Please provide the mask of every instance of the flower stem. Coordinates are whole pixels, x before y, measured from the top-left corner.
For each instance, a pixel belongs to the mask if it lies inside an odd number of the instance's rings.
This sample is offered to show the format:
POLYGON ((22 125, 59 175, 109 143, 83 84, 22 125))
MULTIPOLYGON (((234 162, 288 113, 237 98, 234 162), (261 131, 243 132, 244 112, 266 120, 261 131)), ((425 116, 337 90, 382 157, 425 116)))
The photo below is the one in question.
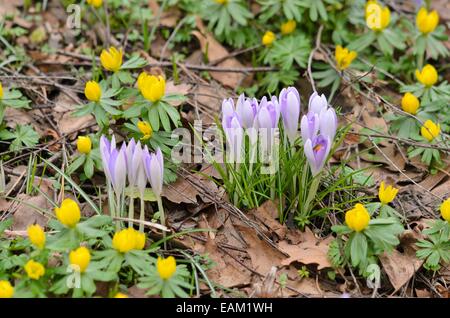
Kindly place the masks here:
MULTIPOLYGON (((162 202, 162 200, 161 196, 158 196, 157 198, 158 208, 160 215, 160 219, 161 225, 165 226, 165 217, 164 210, 162 202)), ((165 239, 166 235, 165 231, 163 231, 164 247, 165 250, 167 248, 165 239)))
POLYGON ((140 222, 141 220, 139 227, 139 231, 141 231, 141 233, 144 229, 144 225, 143 222, 145 219, 145 202, 142 194, 140 197, 140 222))
POLYGON ((128 215, 129 221, 129 227, 132 227, 133 225, 133 221, 132 221, 134 217, 134 197, 133 199, 130 195, 129 211, 128 215))

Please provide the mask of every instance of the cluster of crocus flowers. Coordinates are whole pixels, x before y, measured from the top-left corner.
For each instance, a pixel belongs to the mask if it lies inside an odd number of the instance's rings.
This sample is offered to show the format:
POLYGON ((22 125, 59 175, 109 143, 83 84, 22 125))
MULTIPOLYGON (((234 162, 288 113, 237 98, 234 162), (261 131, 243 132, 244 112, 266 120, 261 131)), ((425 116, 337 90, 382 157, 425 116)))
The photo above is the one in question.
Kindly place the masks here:
POLYGON ((172 256, 168 256, 170 257, 164 258, 158 257, 156 264, 156 268, 159 275, 161 279, 166 280, 170 279, 175 273, 176 271, 176 261, 174 257, 172 256))
POLYGON ((351 51, 347 48, 343 48, 340 44, 336 46, 335 54, 335 58, 338 70, 342 71, 348 68, 356 57, 357 57, 357 52, 355 51, 351 51))
POLYGON ((126 253, 132 250, 142 250, 145 245, 145 234, 130 227, 131 228, 124 229, 119 231, 114 234, 112 242, 114 249, 121 253, 126 253))
POLYGON ((387 204, 393 201, 395 198, 398 192, 398 189, 390 185, 386 187, 384 182, 385 181, 381 182, 379 189, 379 193, 378 195, 379 199, 382 204, 387 204))
POLYGON ((14 294, 14 288, 9 281, 5 280, 0 280, 0 298, 12 298, 14 294))
MULTIPOLYGON (((164 167, 164 161, 162 153, 159 147, 154 153, 150 153, 147 146, 142 147, 140 140, 136 143, 133 138, 128 144, 124 143, 119 149, 116 146, 115 136, 110 142, 104 135, 100 139, 100 152, 102 160, 104 172, 108 181, 108 185, 112 187, 116 195, 116 216, 120 216, 123 200, 122 201, 127 179, 131 187, 137 187, 141 197, 141 221, 143 221, 144 215, 144 210, 143 197, 147 182, 149 182, 155 195, 157 196, 161 215, 161 221, 164 225, 164 218, 162 209, 161 196, 163 183, 164 167)), ((133 207, 130 203, 130 220, 132 217, 133 207)), ((143 225, 141 224, 141 230, 143 225)))
POLYGON ((84 92, 87 99, 92 102, 99 102, 101 98, 102 92, 101 88, 98 82, 94 81, 89 81, 85 84, 85 88, 84 92))
POLYGON ((115 73, 119 71, 122 65, 123 61, 123 50, 121 49, 117 50, 115 47, 111 47, 107 50, 103 49, 100 56, 100 60, 103 67, 107 70, 115 73))
POLYGON ((401 100, 401 106, 403 110, 404 111, 410 114, 415 115, 416 115, 417 112, 420 106, 420 102, 418 98, 410 92, 406 92, 408 93, 405 93, 401 100))
POLYGON ((264 46, 269 47, 271 46, 276 39, 276 35, 271 31, 266 31, 263 36, 261 42, 264 46))
POLYGON ((345 217, 345 221, 348 227, 354 231, 359 232, 364 231, 362 230, 366 229, 369 224, 370 220, 370 215, 366 208, 362 205, 363 204, 357 203, 354 208, 346 212, 345 217))
POLYGON ((439 16, 436 10, 429 12, 428 11, 425 7, 421 7, 421 8, 418 12, 416 18, 416 25, 418 30, 423 34, 428 34, 434 31, 436 28, 439 22, 439 16))
POLYGON ((448 198, 441 204, 440 209, 441 215, 444 220, 450 223, 450 198, 448 198))
POLYGON ((164 78, 162 76, 158 76, 150 75, 143 71, 139 76, 137 80, 137 86, 143 97, 148 100, 152 102, 156 102, 160 100, 165 94, 165 87, 166 83, 164 78))
POLYGON ((60 223, 69 228, 74 228, 78 223, 80 221, 81 215, 80 209, 77 203, 73 199, 67 198, 62 201, 61 206, 54 209, 56 216, 60 223))
POLYGON ((287 35, 290 34, 295 31, 297 25, 295 20, 289 20, 286 22, 281 24, 280 29, 280 30, 283 35, 287 35))
POLYGON ((45 273, 45 267, 40 263, 33 260, 29 260, 25 265, 24 268, 26 273, 29 278, 35 280, 39 280, 45 273))
POLYGON ((426 87, 428 88, 434 85, 438 80, 438 74, 434 66, 428 64, 423 67, 421 71, 417 70, 415 71, 415 75, 418 81, 426 87))
POLYGON ((92 144, 91 140, 89 136, 79 136, 76 144, 77 146, 77 150, 81 153, 85 154, 89 154, 91 152, 92 148, 92 144))
POLYGON ((390 20, 390 11, 387 6, 383 6, 375 0, 370 0, 366 3, 365 10, 365 16, 366 24, 370 29, 374 31, 379 32, 383 30, 389 26, 390 20))
POLYGON ((102 7, 103 1, 104 0, 87 0, 87 4, 88 4, 96 8, 99 8, 101 5, 102 7))
POLYGON ((439 136, 441 128, 440 129, 440 124, 436 124, 431 120, 427 120, 423 125, 421 128, 421 135, 425 138, 430 142, 431 142, 436 138, 439 136))
POLYGON ((71 268, 75 271, 80 273, 84 273, 88 267, 91 259, 91 255, 88 248, 84 247, 85 246, 81 246, 76 249, 71 251, 69 254, 69 261, 71 268))
POLYGON ((301 124, 301 133, 304 144, 304 152, 310 166, 312 174, 315 176, 321 172, 325 164, 331 149, 332 143, 336 134, 338 122, 335 110, 331 107, 329 107, 327 99, 323 94, 319 96, 315 91, 310 97, 309 102, 308 113, 302 117, 301 124))
POLYGON ((27 231, 28 236, 30 241, 35 247, 39 249, 43 249, 45 245, 46 239, 45 233, 41 226, 39 224, 36 224, 28 226, 27 231))

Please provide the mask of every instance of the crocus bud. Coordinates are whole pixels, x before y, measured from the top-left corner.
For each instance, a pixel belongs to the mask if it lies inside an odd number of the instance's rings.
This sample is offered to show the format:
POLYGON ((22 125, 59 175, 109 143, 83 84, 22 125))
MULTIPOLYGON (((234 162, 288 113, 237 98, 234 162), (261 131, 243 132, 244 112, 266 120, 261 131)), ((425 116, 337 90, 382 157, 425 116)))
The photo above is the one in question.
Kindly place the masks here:
POLYGON ((420 83, 421 83, 426 87, 430 87, 434 85, 437 82, 438 78, 438 74, 436 70, 432 65, 428 64, 423 67, 421 71, 417 69, 415 72, 416 77, 420 83))
POLYGON ((313 112, 319 115, 323 109, 327 109, 328 107, 328 102, 324 94, 323 94, 319 96, 317 92, 313 92, 309 99, 309 104, 308 108, 309 112, 313 112))
POLYGON ((27 231, 30 241, 33 245, 39 249, 43 249, 45 245, 46 239, 45 233, 42 228, 39 224, 36 224, 28 226, 27 231))
POLYGON ((45 273, 45 267, 40 263, 33 260, 29 260, 25 265, 24 267, 25 271, 26 272, 28 277, 33 280, 39 280, 45 273))
POLYGON ((115 143, 115 139, 113 138, 110 144, 106 137, 102 136, 100 142, 100 153, 102 158, 103 168, 106 176, 108 180, 112 185, 114 190, 118 195, 122 194, 125 187, 127 173, 126 160, 126 147, 125 142, 118 151, 116 148, 115 143))
POLYGON ((313 177, 320 173, 323 168, 325 164, 330 151, 331 145, 330 138, 326 136, 322 135, 318 135, 312 139, 307 139, 304 145, 304 152, 309 164, 313 177))
POLYGON ((222 121, 222 125, 225 135, 227 142, 228 158, 233 162, 242 162, 242 152, 244 133, 243 129, 239 115, 235 111, 231 116, 223 117, 222 121))
POLYGON ((156 196, 160 197, 162 192, 164 173, 164 161, 162 153, 160 149, 158 148, 155 153, 149 153, 147 146, 145 146, 143 156, 145 172, 148 179, 150 183, 152 189, 156 196))
MULTIPOLYGON (((254 122, 257 111, 257 108, 258 104, 256 99, 255 98, 249 99, 251 98, 246 98, 244 94, 241 94, 237 102, 236 107, 236 112, 239 116, 241 120, 243 128, 250 128, 254 126, 254 122)), ((227 114, 230 110, 226 110, 227 114)))
POLYGON ((345 221, 348 227, 353 230, 357 232, 360 232, 365 229, 368 225, 370 221, 370 215, 366 209, 363 205, 358 203, 359 204, 356 204, 354 208, 346 212, 345 217, 345 221))
POLYGON ((157 271, 161 279, 166 280, 170 279, 174 274, 176 271, 176 261, 174 257, 172 256, 168 256, 170 257, 164 258, 158 257, 157 261, 156 266, 157 271))
POLYGON ((95 81, 88 81, 85 86, 85 95, 88 100, 93 102, 97 102, 101 99, 101 95, 102 93, 100 85, 95 81))
POLYGON ((264 46, 269 47, 271 46, 276 39, 276 35, 271 31, 266 31, 264 35, 263 36, 261 41, 264 46))
POLYGON ((62 202, 60 207, 56 207, 54 210, 57 218, 61 223, 67 227, 71 228, 75 227, 78 223, 80 219, 81 215, 79 207, 77 203, 73 200, 69 198, 65 198, 62 202))
POLYGON ((301 133, 303 141, 305 141, 309 139, 313 139, 318 133, 319 129, 319 115, 313 112, 309 112, 308 114, 303 116, 301 120, 301 133))
POLYGON ((279 97, 280 109, 285 130, 291 143, 294 143, 297 134, 299 122, 300 110, 301 101, 300 100, 300 96, 296 88, 293 87, 283 88, 279 97))
POLYGON ((448 222, 450 222, 450 198, 447 198, 442 204, 440 207, 440 210, 442 218, 448 222))
POLYGON ((92 144, 91 140, 89 136, 79 136, 77 140, 77 150, 81 153, 87 154, 90 153, 92 148, 92 144))
POLYGON ((380 185, 379 192, 378 196, 381 203, 386 204, 387 204, 393 201, 396 196, 398 192, 398 189, 393 187, 390 185, 387 187, 385 187, 385 184, 383 180, 380 185))
POLYGON ((435 138, 439 136, 440 132, 440 124, 437 124, 437 125, 431 120, 427 120, 423 125, 421 128, 421 135, 425 138, 430 142, 432 142, 435 138))
POLYGON ((402 98, 401 102, 402 110, 413 115, 415 115, 420 106, 420 103, 418 98, 412 94, 408 92, 407 93, 406 92, 402 98))
POLYGON ((74 250, 72 250, 69 254, 69 261, 71 266, 75 271, 80 273, 84 273, 89 265, 91 259, 91 255, 88 249, 89 248, 83 247, 85 246, 80 246, 80 247, 74 250))
POLYGON ((416 18, 416 24, 417 28, 421 33, 426 34, 433 32, 437 26, 439 22, 439 16, 436 10, 429 12, 428 11, 425 7, 422 7, 418 12, 416 18))
POLYGON ((118 50, 114 47, 110 47, 109 50, 107 50, 103 49, 100 56, 100 60, 102 65, 106 70, 110 71, 115 72, 119 71, 122 65, 123 57, 123 53, 122 49, 118 50))
POLYGON ((234 102, 232 98, 227 98, 229 99, 224 99, 222 103, 222 114, 223 118, 227 117, 232 116, 235 111, 234 104, 234 102))
POLYGON ((138 77, 137 85, 143 97, 152 102, 159 101, 165 94, 165 87, 166 83, 164 78, 161 76, 148 75, 147 73, 143 72, 138 77))
POLYGON ((96 8, 98 8, 102 5, 103 1, 104 0, 87 0, 87 4, 88 4, 96 8))
POLYGON ((258 128, 277 128, 280 116, 280 107, 277 99, 274 95, 270 101, 268 101, 265 95, 261 100, 258 112, 257 117, 258 128))
POLYGON ((139 189, 141 196, 143 196, 147 182, 145 171, 143 158, 144 154, 140 141, 136 144, 133 138, 126 147, 126 159, 128 179, 130 186, 135 186, 139 189))
POLYGON ((14 288, 10 283, 9 281, 4 280, 0 280, 0 298, 12 298, 14 294, 14 288))
POLYGON ((330 107, 330 108, 326 109, 323 109, 319 115, 319 127, 320 133, 324 135, 329 137, 332 142, 336 134, 338 123, 337 117, 334 109, 330 107))

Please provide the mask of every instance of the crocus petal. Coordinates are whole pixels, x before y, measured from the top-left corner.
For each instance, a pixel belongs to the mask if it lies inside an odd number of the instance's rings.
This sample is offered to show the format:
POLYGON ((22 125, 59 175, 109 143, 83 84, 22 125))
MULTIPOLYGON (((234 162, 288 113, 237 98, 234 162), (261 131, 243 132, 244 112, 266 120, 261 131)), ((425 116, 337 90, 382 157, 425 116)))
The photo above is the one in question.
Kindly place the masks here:
POLYGON ((319 116, 316 114, 312 112, 308 113, 308 114, 303 116, 301 122, 301 132, 302 138, 304 141, 309 139, 313 139, 317 134, 319 129, 319 116))
POLYGON ((282 90, 280 94, 280 109, 282 116, 284 127, 291 143, 293 143, 297 134, 299 117, 300 115, 300 97, 298 91, 294 87, 290 87, 282 90))
POLYGON ((324 94, 323 94, 319 96, 317 92, 315 92, 310 96, 309 103, 309 108, 308 106, 309 111, 313 112, 317 114, 320 114, 320 112, 328 107, 328 103, 326 98, 324 94))
POLYGON ((234 107, 234 103, 232 98, 228 98, 230 99, 224 99, 222 103, 222 113, 224 117, 233 116, 231 115, 235 112, 234 107))
POLYGON ((319 118, 320 133, 330 138, 330 140, 333 140, 336 134, 337 126, 337 117, 334 109, 330 107, 330 108, 321 111, 319 118))

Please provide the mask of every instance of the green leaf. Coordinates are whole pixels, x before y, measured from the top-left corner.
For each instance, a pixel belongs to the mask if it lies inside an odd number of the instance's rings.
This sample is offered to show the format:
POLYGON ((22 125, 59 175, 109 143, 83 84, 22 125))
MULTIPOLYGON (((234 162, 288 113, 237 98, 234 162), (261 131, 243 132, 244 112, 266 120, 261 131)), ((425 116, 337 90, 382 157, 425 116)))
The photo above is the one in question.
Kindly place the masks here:
POLYGON ((351 239, 350 246, 350 250, 351 260, 352 266, 356 267, 357 266, 365 261, 367 257, 367 253, 368 245, 366 238, 363 234, 359 232, 355 232, 351 239))

